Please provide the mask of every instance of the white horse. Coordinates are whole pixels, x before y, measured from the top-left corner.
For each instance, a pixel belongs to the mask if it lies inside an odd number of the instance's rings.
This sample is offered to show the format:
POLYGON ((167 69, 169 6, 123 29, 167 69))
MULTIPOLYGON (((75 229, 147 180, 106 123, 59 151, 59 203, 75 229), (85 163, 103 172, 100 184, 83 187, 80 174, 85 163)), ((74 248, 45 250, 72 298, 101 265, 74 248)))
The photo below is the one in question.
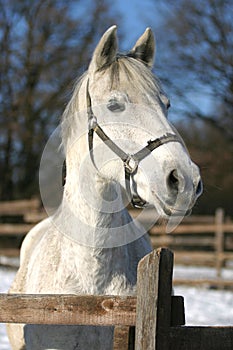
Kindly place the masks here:
MULTIPOLYGON (((199 169, 191 160, 181 140, 167 120, 169 101, 162 89, 158 80, 151 72, 155 48, 154 36, 148 28, 128 54, 117 54, 116 25, 105 32, 95 50, 88 70, 78 82, 72 97, 64 113, 61 126, 66 159, 67 176, 61 206, 54 215, 35 226, 26 237, 22 245, 20 267, 9 293, 53 293, 129 295, 135 293, 137 265, 140 259, 152 250, 146 233, 131 217, 125 207, 129 197, 133 204, 142 207, 149 205, 155 206, 158 215, 167 218, 179 215, 183 215, 191 209, 202 190, 199 169)), ((30 350, 55 349, 59 350, 90 349, 103 350, 111 349, 113 340, 113 327, 76 326, 8 325, 9 338, 14 350, 30 350)))

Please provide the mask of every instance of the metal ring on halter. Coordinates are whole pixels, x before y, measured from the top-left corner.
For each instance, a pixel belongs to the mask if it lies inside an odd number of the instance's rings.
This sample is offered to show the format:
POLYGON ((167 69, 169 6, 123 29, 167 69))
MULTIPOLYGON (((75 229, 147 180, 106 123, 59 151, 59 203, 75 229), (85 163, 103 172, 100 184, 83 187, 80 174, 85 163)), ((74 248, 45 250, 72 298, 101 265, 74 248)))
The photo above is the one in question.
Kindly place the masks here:
POLYGON ((125 170, 131 174, 133 174, 137 170, 139 163, 137 159, 132 155, 128 155, 128 157, 125 161, 124 159, 124 164, 125 170))

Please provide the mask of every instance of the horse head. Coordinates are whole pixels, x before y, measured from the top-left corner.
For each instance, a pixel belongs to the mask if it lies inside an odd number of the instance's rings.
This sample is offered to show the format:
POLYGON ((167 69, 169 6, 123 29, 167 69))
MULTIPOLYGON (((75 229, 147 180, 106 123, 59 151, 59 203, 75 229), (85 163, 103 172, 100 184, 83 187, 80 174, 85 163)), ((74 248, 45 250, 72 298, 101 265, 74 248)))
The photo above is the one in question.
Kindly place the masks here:
POLYGON ((202 191, 202 184, 198 167, 192 162, 182 139, 167 120, 167 115, 170 102, 163 90, 159 81, 151 72, 155 50, 155 40, 151 30, 147 29, 129 53, 122 55, 117 53, 117 46, 116 26, 113 26, 104 34, 95 50, 88 70, 87 95, 87 107, 89 111, 89 133, 91 129, 97 146, 105 144, 104 148, 100 147, 101 157, 98 161, 97 150, 91 148, 93 159, 102 176, 112 180, 118 181, 131 197, 132 202, 139 206, 151 204, 156 208, 160 215, 164 216, 175 215, 183 215, 190 211, 202 191), (111 156, 108 160, 103 155, 111 149, 111 156))

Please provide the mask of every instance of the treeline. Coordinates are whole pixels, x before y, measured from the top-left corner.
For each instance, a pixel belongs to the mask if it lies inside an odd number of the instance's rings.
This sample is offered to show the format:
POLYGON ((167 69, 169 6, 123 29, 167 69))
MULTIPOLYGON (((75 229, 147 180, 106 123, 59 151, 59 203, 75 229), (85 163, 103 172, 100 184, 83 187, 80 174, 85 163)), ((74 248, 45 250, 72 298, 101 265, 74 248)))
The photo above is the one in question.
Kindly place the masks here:
POLYGON ((162 53, 157 63, 158 73, 162 73, 162 78, 171 97, 171 115, 174 121, 178 121, 178 128, 185 139, 191 154, 200 166, 204 183, 204 192, 195 209, 199 213, 213 213, 215 208, 219 206, 224 207, 229 215, 233 215, 233 100, 233 8, 231 0, 183 0, 169 1, 151 0, 155 11, 159 11, 161 20, 158 36, 158 57, 162 53))
MULTIPOLYGON (((74 79, 82 74, 88 64, 93 49, 97 41, 106 28, 114 23, 121 25, 122 18, 113 8, 113 3, 109 0, 88 1, 78 0, 32 0, 0 0, 0 180, 0 200, 26 198, 39 194, 38 169, 42 152, 49 135, 59 123, 60 117, 70 96, 74 79)), ((233 8, 230 0, 208 0, 198 1, 194 0, 160 1, 151 0, 155 12, 160 14, 160 26, 156 26, 155 32, 159 49, 156 59, 155 69, 171 98, 172 107, 170 115, 184 138, 194 160, 200 165, 204 183, 204 193, 194 211, 204 214, 212 213, 216 207, 223 206, 228 214, 232 215, 233 161, 232 157, 233 139, 233 8)), ((155 16, 152 10, 149 16, 155 16)))
POLYGON ((113 5, 107 0, 76 1, 68 0, 20 0, 0 0, 0 139, 0 200, 24 197, 29 197, 39 192, 38 177, 38 169, 42 152, 49 135, 58 124, 61 115, 68 100, 74 79, 82 74, 89 61, 92 50, 101 33, 114 22, 110 9, 113 5))
POLYGON ((204 190, 202 196, 198 200, 193 212, 197 214, 212 214, 217 207, 223 207, 227 215, 233 216, 232 206, 233 202, 233 165, 232 148, 227 139, 222 134, 222 132, 207 123, 199 121, 189 121, 188 122, 178 123, 177 127, 184 139, 192 159, 199 165, 204 186, 204 190))

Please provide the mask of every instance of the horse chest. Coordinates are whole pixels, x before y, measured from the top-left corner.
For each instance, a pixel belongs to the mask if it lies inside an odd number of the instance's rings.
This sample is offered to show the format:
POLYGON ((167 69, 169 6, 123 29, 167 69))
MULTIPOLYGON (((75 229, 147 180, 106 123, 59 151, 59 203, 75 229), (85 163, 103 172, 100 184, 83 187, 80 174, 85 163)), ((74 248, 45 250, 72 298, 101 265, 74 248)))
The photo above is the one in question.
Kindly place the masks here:
MULTIPOLYGON (((76 251, 73 262, 69 264, 69 272, 64 270, 64 275, 66 275, 64 288, 70 292, 74 293, 95 294, 124 294, 131 293, 136 283, 136 266, 129 263, 129 259, 126 252, 121 248, 109 249, 90 251, 90 247, 85 251, 82 246, 81 252, 76 251)), ((67 263, 63 267, 67 267, 67 263)))

